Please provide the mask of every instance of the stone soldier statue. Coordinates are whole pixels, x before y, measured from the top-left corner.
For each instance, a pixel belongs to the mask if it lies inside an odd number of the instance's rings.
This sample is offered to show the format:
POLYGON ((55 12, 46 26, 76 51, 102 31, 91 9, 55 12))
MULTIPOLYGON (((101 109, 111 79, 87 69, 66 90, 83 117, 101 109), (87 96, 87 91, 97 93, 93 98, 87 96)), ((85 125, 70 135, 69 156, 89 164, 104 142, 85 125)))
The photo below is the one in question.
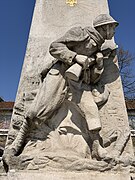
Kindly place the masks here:
MULTIPOLYGON (((80 113, 86 120, 88 127, 89 135, 92 141, 92 158, 99 160, 104 159, 108 157, 107 153, 101 145, 100 140, 99 132, 101 129, 101 124, 98 110, 98 106, 106 102, 109 94, 107 90, 102 94, 94 89, 93 88, 99 81, 104 69, 103 61, 104 57, 104 53, 102 53, 101 48, 102 44, 107 40, 111 40, 114 35, 116 26, 118 25, 118 22, 113 19, 110 15, 106 14, 100 14, 93 22, 93 27, 88 26, 84 28, 80 27, 74 27, 69 30, 66 34, 57 40, 52 43, 49 50, 51 55, 56 59, 56 63, 55 63, 46 74, 46 70, 42 72, 43 81, 41 86, 33 102, 26 113, 25 120, 20 130, 9 151, 13 155, 17 155, 24 141, 25 137, 29 130, 32 122, 33 123, 34 119, 38 119, 40 122, 48 120, 58 108, 62 105, 63 101, 67 98, 71 101, 77 106, 80 113)), ((3 158, 7 161, 6 151, 3 158)))

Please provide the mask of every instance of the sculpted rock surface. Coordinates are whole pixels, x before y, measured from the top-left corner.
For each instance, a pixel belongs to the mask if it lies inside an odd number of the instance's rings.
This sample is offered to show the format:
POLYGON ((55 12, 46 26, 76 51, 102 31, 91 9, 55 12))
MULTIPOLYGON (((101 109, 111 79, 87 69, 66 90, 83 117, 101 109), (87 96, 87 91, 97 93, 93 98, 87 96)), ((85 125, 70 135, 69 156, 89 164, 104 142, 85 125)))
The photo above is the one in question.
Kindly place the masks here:
MULTIPOLYGON (((132 173, 134 170, 134 163, 132 147, 128 123, 117 62, 116 50, 117 46, 112 40, 115 29, 118 24, 108 13, 106 6, 103 9, 99 8, 96 16, 93 16, 93 10, 87 18, 85 22, 75 18, 70 25, 66 26, 65 22, 61 23, 61 33, 57 26, 60 25, 57 18, 57 24, 52 17, 52 21, 47 20, 49 10, 57 4, 54 2, 49 2, 37 1, 34 18, 39 17, 33 20, 33 22, 23 69, 12 119, 11 127, 9 133, 3 158, 4 165, 7 171, 12 169, 30 171, 35 170, 41 170, 45 172, 54 171, 64 172, 68 171, 80 172, 90 172, 95 171, 102 172, 111 170, 115 172, 119 171, 121 172, 125 171, 129 172, 130 166, 132 166, 132 173), (42 20, 40 26, 43 27, 39 31, 37 26, 38 20, 42 20), (89 23, 90 19, 95 19, 92 27, 89 23), (56 28, 53 29, 54 23, 56 28)), ((72 12, 87 14, 89 12, 75 11, 72 12)), ((65 12, 69 11, 66 6, 65 12)), ((95 8, 96 0, 93 4, 95 8)), ((57 5, 56 8, 62 8, 57 5)), ((63 18, 59 13, 59 17, 63 18)), ((64 5, 60 3, 64 8, 64 5)))

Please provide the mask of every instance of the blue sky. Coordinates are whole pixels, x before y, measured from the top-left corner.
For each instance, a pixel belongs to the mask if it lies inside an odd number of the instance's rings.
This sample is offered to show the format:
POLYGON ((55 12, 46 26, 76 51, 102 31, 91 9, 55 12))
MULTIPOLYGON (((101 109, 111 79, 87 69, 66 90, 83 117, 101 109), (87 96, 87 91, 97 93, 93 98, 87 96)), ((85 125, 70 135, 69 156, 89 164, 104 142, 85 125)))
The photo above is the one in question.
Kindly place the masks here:
MULTIPOLYGON (((0 31, 0 63, 1 67, 0 72, 0 96, 6 101, 14 101, 16 94, 19 81, 25 53, 28 37, 32 16, 35 0, 0 0, 0 26, 1 24, 0 31)), ((120 25, 117 30, 115 37, 116 41, 119 45, 123 45, 124 49, 128 50, 132 53, 135 54, 135 11, 134 12, 135 4, 135 0, 109 0, 110 12, 113 17, 119 21, 120 25)))
POLYGON ((135 54, 135 0, 108 0, 110 8, 110 12, 113 17, 120 23, 118 27, 116 32, 115 39, 118 44, 123 46, 124 48, 124 49, 128 50, 132 53, 135 54))

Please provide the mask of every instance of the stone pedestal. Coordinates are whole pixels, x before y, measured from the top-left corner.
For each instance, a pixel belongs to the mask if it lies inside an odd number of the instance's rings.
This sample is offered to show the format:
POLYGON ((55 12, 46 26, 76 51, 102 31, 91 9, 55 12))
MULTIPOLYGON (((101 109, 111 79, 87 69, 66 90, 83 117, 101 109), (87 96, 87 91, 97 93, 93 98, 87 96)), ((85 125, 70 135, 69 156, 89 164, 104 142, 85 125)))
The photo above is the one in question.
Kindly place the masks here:
POLYGON ((85 173, 77 172, 79 173, 73 172, 63 172, 65 173, 59 172, 17 172, 15 173, 11 172, 4 176, 0 176, 0 180, 39 180, 37 179, 44 180, 96 180, 94 179, 99 180, 131 180, 130 174, 128 173, 85 173))

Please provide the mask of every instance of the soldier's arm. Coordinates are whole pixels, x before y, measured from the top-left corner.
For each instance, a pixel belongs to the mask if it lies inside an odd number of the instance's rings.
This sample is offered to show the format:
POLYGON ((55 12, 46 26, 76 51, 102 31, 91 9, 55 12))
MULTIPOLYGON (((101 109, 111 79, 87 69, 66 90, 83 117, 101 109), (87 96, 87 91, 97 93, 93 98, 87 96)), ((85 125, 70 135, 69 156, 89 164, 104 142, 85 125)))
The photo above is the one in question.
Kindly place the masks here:
POLYGON ((72 51, 69 49, 68 49, 67 45, 61 42, 53 42, 50 47, 50 54, 55 58, 61 61, 66 63, 67 64, 72 65, 73 63, 73 61, 75 57, 77 54, 77 53, 72 51))
POLYGON ((86 35, 81 27, 77 27, 70 29, 64 36, 59 39, 55 41, 50 45, 50 50, 49 48, 50 53, 53 57, 58 59, 59 60, 68 64, 71 65, 75 62, 75 58, 77 55, 78 54, 71 49, 75 46, 76 46, 77 43, 83 41, 81 40, 85 40, 87 38, 86 35))

